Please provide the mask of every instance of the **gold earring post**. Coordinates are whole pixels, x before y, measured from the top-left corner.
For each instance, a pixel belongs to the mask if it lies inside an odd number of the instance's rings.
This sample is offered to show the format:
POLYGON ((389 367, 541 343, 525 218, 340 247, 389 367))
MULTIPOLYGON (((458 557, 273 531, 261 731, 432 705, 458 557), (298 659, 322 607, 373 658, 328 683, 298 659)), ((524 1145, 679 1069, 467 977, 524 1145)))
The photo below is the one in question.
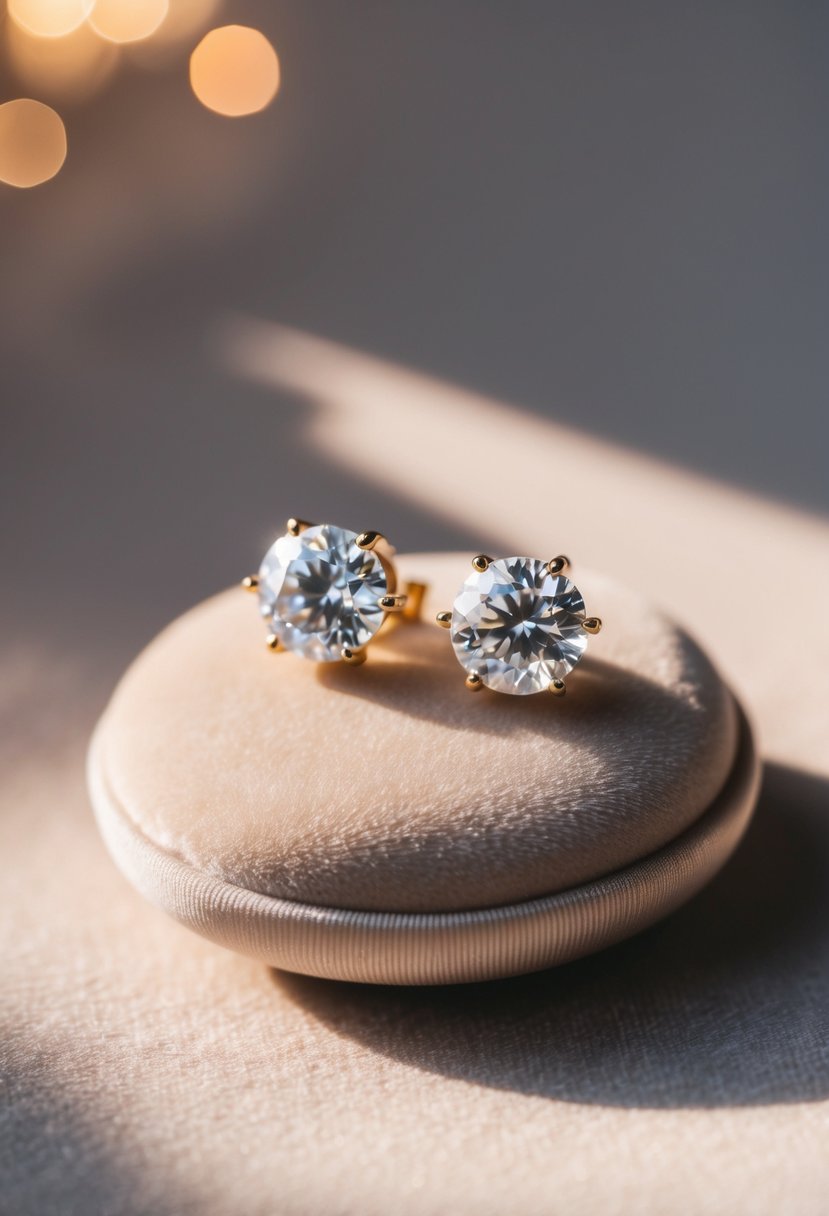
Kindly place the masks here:
POLYGON ((420 618, 424 599, 428 589, 428 585, 418 581, 407 581, 404 585, 406 601, 402 613, 403 619, 409 622, 417 622, 420 618))

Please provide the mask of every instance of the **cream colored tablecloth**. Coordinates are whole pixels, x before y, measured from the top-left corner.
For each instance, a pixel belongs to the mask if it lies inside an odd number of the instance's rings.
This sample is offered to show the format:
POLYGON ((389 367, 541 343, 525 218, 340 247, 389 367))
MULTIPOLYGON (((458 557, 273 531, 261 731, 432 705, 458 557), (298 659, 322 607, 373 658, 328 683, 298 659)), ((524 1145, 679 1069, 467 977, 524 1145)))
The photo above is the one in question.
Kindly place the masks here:
POLYGON ((369 477, 388 477, 403 501, 447 503, 447 515, 500 550, 565 548, 574 559, 626 577, 681 618, 708 645, 756 719, 768 763, 761 804, 745 846, 710 889, 669 921, 626 945, 555 972, 489 986, 415 991, 359 988, 277 974, 201 941, 140 900, 114 869, 96 835, 84 789, 83 761, 88 734, 105 699, 111 672, 51 648, 12 650, 3 658, 2 917, 0 1208, 12 1216, 92 1213, 214 1216, 559 1213, 599 1216, 686 1213, 823 1216, 829 1191, 829 926, 829 769, 827 734, 829 528, 821 521, 683 473, 297 335, 253 326, 234 337, 234 359, 261 379, 290 386, 314 398, 317 441, 369 477), (499 442, 528 454, 514 493, 497 502, 456 481, 461 435, 465 467, 483 462, 499 442), (394 405, 382 428, 371 425, 379 394, 394 405))

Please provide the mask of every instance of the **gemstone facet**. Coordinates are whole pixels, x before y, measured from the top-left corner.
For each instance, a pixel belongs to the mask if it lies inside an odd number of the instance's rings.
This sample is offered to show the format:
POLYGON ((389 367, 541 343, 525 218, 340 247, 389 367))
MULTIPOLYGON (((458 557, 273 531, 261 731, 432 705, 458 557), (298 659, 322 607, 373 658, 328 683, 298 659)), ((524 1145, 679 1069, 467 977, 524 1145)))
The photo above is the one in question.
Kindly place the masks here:
POLYGON ((484 572, 475 571, 467 578, 452 607, 451 640, 459 663, 471 675, 477 675, 486 686, 501 693, 525 695, 548 690, 554 680, 563 680, 583 655, 589 637, 583 626, 586 608, 580 592, 564 574, 551 574, 544 561, 525 557, 513 557, 492 561, 484 572))
POLYGON ((387 570, 377 553, 359 548, 356 533, 332 525, 324 524, 306 528, 297 535, 286 534, 278 539, 266 553, 259 571, 258 591, 260 610, 269 630, 286 649, 314 661, 339 661, 344 650, 355 651, 366 645, 382 625, 385 614, 379 600, 391 591, 387 570))

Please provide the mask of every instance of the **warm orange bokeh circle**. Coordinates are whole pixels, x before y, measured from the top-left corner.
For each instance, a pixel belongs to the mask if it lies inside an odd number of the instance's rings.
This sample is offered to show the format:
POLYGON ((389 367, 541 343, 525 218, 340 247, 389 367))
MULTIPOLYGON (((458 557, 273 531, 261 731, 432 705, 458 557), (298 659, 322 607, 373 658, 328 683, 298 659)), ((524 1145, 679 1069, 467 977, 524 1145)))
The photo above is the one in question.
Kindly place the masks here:
POLYGON ((232 25, 211 30, 201 41, 191 56, 190 67, 190 80, 195 95, 206 107, 226 116, 242 116, 260 111, 270 103, 278 90, 280 78, 279 62, 271 44, 260 31, 244 26, 232 25))
POLYGON ((65 128, 60 116, 50 107, 36 100, 22 98, 0 105, 0 180, 16 187, 27 188, 41 184, 56 175, 65 161, 67 147, 65 128))

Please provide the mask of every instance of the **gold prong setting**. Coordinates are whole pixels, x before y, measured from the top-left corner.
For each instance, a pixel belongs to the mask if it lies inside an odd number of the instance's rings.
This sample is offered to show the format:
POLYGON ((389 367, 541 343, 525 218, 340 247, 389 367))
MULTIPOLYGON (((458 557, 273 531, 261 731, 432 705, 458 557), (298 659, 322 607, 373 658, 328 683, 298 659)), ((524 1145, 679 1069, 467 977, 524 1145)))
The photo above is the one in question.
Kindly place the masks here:
POLYGON ((260 610, 268 627, 267 647, 272 650, 287 650, 316 662, 341 661, 352 667, 365 662, 366 648, 388 617, 406 620, 416 619, 426 590, 425 584, 413 582, 398 593, 391 549, 382 533, 375 531, 352 532, 330 524, 317 525, 293 517, 288 520, 286 533, 275 541, 263 558, 258 574, 249 576, 241 582, 245 590, 258 592, 260 610), (322 601, 328 603, 325 613, 308 610, 322 601))
POLYGON ((358 534, 330 524, 315 525, 292 517, 285 534, 277 539, 263 558, 257 578, 260 608, 271 636, 282 640, 282 648, 315 662, 343 661, 355 666, 365 659, 364 649, 382 625, 388 610, 380 605, 390 595, 396 604, 394 571, 380 555, 357 547, 358 534), (324 613, 308 610, 325 600, 330 608, 324 613))
POLYGON ((378 601, 379 605, 383 611, 390 613, 401 613, 406 609, 408 597, 404 594, 387 594, 378 601))
POLYGON ((547 570, 552 575, 557 575, 565 572, 570 567, 570 561, 565 555, 560 555, 547 562, 547 570))
POLYGON ((384 540, 383 534, 370 530, 361 532, 357 535, 355 543, 360 550, 371 552, 384 540))
POLYGON ((364 648, 359 648, 343 647, 341 651, 341 658, 344 663, 349 666, 360 666, 366 661, 367 655, 364 648))
POLYGON ((565 679, 582 658, 590 636, 598 633, 603 625, 600 618, 587 615, 583 597, 569 576, 570 560, 562 554, 547 560, 521 556, 496 559, 480 553, 472 559, 473 572, 465 581, 451 611, 438 612, 435 623, 451 632, 451 642, 459 663, 467 671, 467 686, 473 689, 483 687, 513 695, 527 695, 546 691, 559 698, 567 693, 565 679))

